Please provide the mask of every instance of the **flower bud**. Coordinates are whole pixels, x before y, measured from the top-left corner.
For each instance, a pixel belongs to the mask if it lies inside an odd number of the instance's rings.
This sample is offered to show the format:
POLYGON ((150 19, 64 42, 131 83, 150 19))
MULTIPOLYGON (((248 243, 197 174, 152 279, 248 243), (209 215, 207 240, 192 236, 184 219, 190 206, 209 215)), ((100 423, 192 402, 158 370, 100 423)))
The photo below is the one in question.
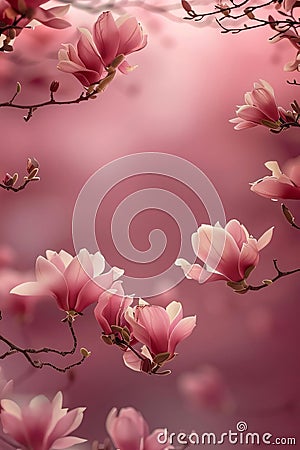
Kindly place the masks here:
POLYGON ((281 205, 282 211, 284 215, 288 222, 292 225, 295 223, 295 219, 293 215, 289 209, 290 208, 286 207, 283 203, 281 205))
POLYGON ((18 173, 14 173, 14 175, 12 176, 8 173, 7 172, 3 180, 4 185, 8 187, 11 187, 15 185, 18 179, 18 173))
POLYGON ((91 354, 92 353, 85 348, 83 346, 80 350, 81 355, 86 358, 90 356, 91 354))
POLYGON ((50 92, 54 93, 57 92, 57 91, 59 87, 59 82, 54 80, 54 81, 51 82, 50 87, 50 92))
MULTIPOLYGON (((27 171, 30 175, 35 169, 39 169, 39 165, 38 161, 34 158, 28 158, 27 163, 27 171)), ((36 173, 37 175, 37 172, 36 173)))
POLYGON ((244 13, 246 14, 249 19, 255 19, 255 17, 252 11, 252 8, 249 7, 244 9, 244 13))
POLYGON ((21 91, 21 83, 19 82, 17 82, 16 87, 16 92, 18 95, 21 91))
POLYGON ((189 2, 185 0, 182 0, 182 6, 185 11, 188 12, 192 11, 192 8, 189 2))

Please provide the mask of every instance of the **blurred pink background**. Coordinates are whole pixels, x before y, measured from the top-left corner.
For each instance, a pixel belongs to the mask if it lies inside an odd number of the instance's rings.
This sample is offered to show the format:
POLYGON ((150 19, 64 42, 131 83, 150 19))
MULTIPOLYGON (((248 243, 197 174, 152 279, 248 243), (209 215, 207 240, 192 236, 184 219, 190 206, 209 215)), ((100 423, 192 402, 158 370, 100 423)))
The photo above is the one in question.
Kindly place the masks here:
MULTIPOLYGON (((256 238, 274 224, 275 230, 272 242, 262 253, 260 264, 251 276, 252 285, 274 276, 272 258, 277 258, 281 269, 288 270, 299 266, 300 234, 284 221, 279 204, 257 196, 249 190, 249 183, 268 174, 263 162, 276 159, 281 164, 298 155, 299 141, 297 129, 275 135, 262 127, 239 132, 227 121, 235 115, 236 104, 243 104, 243 95, 261 77, 274 87, 278 103, 285 108, 297 96, 299 88, 287 85, 286 81, 294 76, 283 72, 282 67, 293 55, 293 49, 284 42, 272 46, 267 40, 270 34, 268 29, 241 33, 237 36, 223 35, 214 27, 197 27, 185 22, 177 23, 140 10, 131 10, 142 22, 149 36, 149 44, 143 51, 130 55, 129 62, 139 67, 127 76, 120 75, 100 97, 80 105, 40 109, 27 124, 22 120, 22 111, 1 108, 2 142, 0 173, 25 172, 27 156, 34 156, 40 163, 41 181, 18 193, 0 191, 1 201, 0 244, 11 248, 15 254, 13 269, 32 272, 36 257, 48 249, 74 251, 72 241, 72 214, 76 199, 83 185, 94 172, 109 162, 126 155, 143 152, 162 152, 182 157, 199 167, 210 179, 219 193, 228 219, 237 217, 256 238)), ((155 298, 151 302, 165 305, 173 299, 183 302, 185 315, 197 314, 197 326, 191 337, 181 344, 178 357, 170 365, 173 374, 168 377, 149 376, 132 372, 123 365, 121 352, 104 344, 91 307, 75 323, 79 344, 92 351, 92 356, 69 376, 46 369, 32 371, 22 356, 15 356, 2 362, 6 378, 16 378, 15 398, 43 393, 52 397, 59 389, 64 391, 64 405, 68 407, 87 406, 85 418, 76 435, 89 439, 90 443, 75 448, 89 450, 92 440, 105 438, 104 418, 112 407, 132 406, 141 411, 151 428, 166 427, 171 431, 224 432, 235 429, 237 421, 246 420, 250 431, 269 432, 276 436, 292 436, 300 439, 299 424, 300 401, 298 344, 299 340, 299 277, 296 273, 259 292, 237 295, 222 282, 201 285, 185 279, 174 289, 155 298), (206 369, 216 374, 230 399, 226 406, 204 391, 192 406, 186 402, 179 387, 182 374, 206 369)), ((1 54, 1 79, 0 98, 3 102, 12 95, 17 80, 22 84, 21 102, 47 99, 48 86, 54 78, 62 83, 56 98, 74 98, 80 94, 81 86, 74 78, 56 70, 56 54, 61 42, 70 42, 77 30, 57 31, 40 27, 17 41, 12 55, 1 54)), ((180 195, 192 210, 199 225, 209 221, 204 207, 189 190, 171 181, 149 176, 137 176, 114 189, 98 214, 96 232, 100 249, 108 262, 142 278, 148 267, 131 263, 117 253, 110 238, 110 218, 118 204, 130 193, 149 186, 162 187, 180 195)), ((33 320, 23 323, 3 307, 2 332, 20 344, 33 346, 50 345, 64 349, 71 346, 70 336, 61 321, 63 315, 50 300, 42 299, 36 306, 33 320)), ((165 255, 153 265, 155 273, 176 260, 179 236, 177 224, 165 214, 150 210, 141 214, 132 225, 133 242, 140 250, 147 249, 150 229, 162 228, 166 233, 168 241, 165 255)), ((96 17, 75 10, 71 16, 77 25, 91 25, 96 17)), ((300 221, 297 202, 287 203, 300 221)), ((1 305, 11 299, 1 289, 1 305)), ((213 379, 206 389, 220 389, 213 379)), ((0 272, 0 280, 4 283, 5 273, 0 272)))

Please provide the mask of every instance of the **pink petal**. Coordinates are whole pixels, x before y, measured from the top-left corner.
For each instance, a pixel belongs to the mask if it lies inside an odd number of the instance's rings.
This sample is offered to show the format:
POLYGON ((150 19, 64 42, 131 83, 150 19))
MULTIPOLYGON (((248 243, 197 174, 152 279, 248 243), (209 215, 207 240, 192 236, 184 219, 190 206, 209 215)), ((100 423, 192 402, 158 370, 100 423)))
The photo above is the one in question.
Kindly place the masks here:
POLYGON ((51 448, 54 450, 57 450, 68 449, 74 445, 86 442, 88 441, 85 439, 80 438, 76 437, 68 436, 66 437, 64 437, 57 439, 51 448))
POLYGON ((264 233, 259 239, 257 245, 259 251, 263 249, 266 245, 268 245, 271 240, 273 235, 274 227, 272 227, 264 233))
POLYGON ((198 264, 194 264, 192 265, 188 263, 188 262, 181 258, 175 262, 176 265, 181 266, 184 272, 186 277, 189 279, 193 279, 199 282, 200 283, 216 281, 223 280, 228 280, 228 278, 223 275, 216 272, 212 272, 208 271, 198 264))
POLYGON ((135 17, 130 17, 121 22, 122 19, 117 21, 119 29, 120 41, 118 50, 117 54, 122 54, 126 55, 135 51, 139 50, 146 46, 147 40, 143 38, 143 33, 141 27, 138 23, 135 17))
POLYGON ((239 221, 235 219, 232 219, 226 224, 225 229, 227 232, 231 234, 235 241, 240 250, 241 249, 243 244, 247 242, 247 236, 245 230, 241 225, 239 221))
POLYGON ((99 74, 99 81, 104 68, 103 64, 100 58, 96 47, 94 43, 91 35, 89 31, 82 28, 81 30, 80 28, 81 34, 80 38, 77 44, 78 55, 86 68, 94 71, 99 74))
POLYGON ((182 319, 177 325, 172 332, 170 336, 169 346, 168 351, 169 351, 171 355, 173 355, 177 346, 180 342, 188 337, 192 332, 196 324, 196 316, 190 316, 192 317, 187 317, 182 319))
POLYGON ((166 311, 163 307, 155 305, 148 305, 150 306, 137 307, 135 314, 135 318, 142 327, 147 330, 150 338, 150 346, 148 345, 149 339, 147 336, 146 342, 140 340, 136 334, 133 327, 133 333, 136 338, 142 343, 148 346, 150 351, 155 354, 166 352, 168 348, 170 321, 169 317, 166 311))
MULTIPOLYGON (((49 27, 59 29, 63 29, 68 27, 72 25, 71 24, 65 20, 55 16, 56 8, 56 7, 45 10, 39 7, 35 9, 33 18, 49 27)), ((59 13, 60 15, 60 10, 59 13)))
POLYGON ((198 256, 208 267, 213 269, 211 271, 220 273, 232 281, 239 281, 238 261, 239 259, 239 249, 236 243, 230 233, 220 227, 213 227, 209 225, 202 225, 198 230, 198 232, 192 235, 192 244, 195 252, 198 256))
POLYGON ((117 55, 117 51, 119 44, 119 32, 116 25, 111 12, 103 12, 99 17, 97 21, 94 26, 93 33, 93 37, 98 50, 106 66, 107 65, 111 64, 117 55))
POLYGON ((45 286, 41 283, 37 282, 27 282, 19 285, 14 288, 9 292, 12 294, 28 296, 51 296, 55 298, 57 298, 56 297, 53 292, 52 292, 45 286))
POLYGON ((280 179, 272 177, 266 177, 260 181, 255 182, 251 187, 251 191, 255 192, 257 194, 270 199, 300 199, 300 188, 292 185, 285 182, 280 181, 280 179))
POLYGON ((258 249, 251 245, 247 243, 243 244, 240 256, 239 267, 239 268, 241 279, 244 279, 246 270, 250 267, 253 266, 257 266, 259 259, 259 254, 258 249))

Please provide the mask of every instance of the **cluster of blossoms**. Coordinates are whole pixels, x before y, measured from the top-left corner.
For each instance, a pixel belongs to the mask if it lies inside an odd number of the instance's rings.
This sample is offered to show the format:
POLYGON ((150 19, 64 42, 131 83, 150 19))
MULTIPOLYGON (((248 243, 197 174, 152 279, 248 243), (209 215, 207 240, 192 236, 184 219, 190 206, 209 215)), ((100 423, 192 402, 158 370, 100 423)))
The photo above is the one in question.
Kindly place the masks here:
POLYGON ((237 130, 241 130, 254 127, 260 125, 264 126, 275 132, 294 126, 300 127, 300 108, 297 102, 295 100, 291 105, 292 111, 288 111, 277 105, 275 98, 274 91, 270 84, 263 80, 260 80, 260 82, 254 83, 254 89, 250 92, 246 92, 245 97, 245 105, 239 106, 236 112, 237 117, 229 120, 230 122, 236 124, 234 128, 237 130))
POLYGON ((172 302, 165 308, 160 306, 152 305, 140 300, 138 305, 132 307, 133 297, 125 296, 120 278, 125 271, 114 267, 104 274, 105 266, 105 260, 99 252, 93 255, 89 253, 86 249, 82 249, 75 257, 62 250, 58 253, 51 251, 46 251, 46 257, 38 256, 36 263, 36 281, 22 283, 11 290, 11 294, 27 296, 51 296, 56 302, 58 307, 67 313, 67 320, 73 321, 77 315, 81 315, 83 310, 96 301, 95 316, 103 331, 103 340, 110 345, 117 344, 124 352, 124 363, 133 370, 156 374, 162 365, 174 358, 177 345, 190 335, 196 323, 196 317, 189 317, 183 318, 182 305, 178 302, 172 302), (139 343, 144 345, 139 353, 133 346, 139 343))
MULTIPOLYGON (((4 377, 0 366, 0 420, 3 432, 9 439, 4 438, 4 442, 15 448, 21 447, 25 450, 41 450, 68 449, 77 444, 85 443, 88 440, 69 435, 81 425, 86 408, 80 407, 70 410, 63 408, 63 397, 62 392, 58 392, 51 402, 45 395, 39 395, 33 398, 27 403, 14 401, 10 399, 12 391, 12 381, 7 381, 4 377)), ((170 450, 175 447, 159 444, 158 436, 162 429, 156 429, 150 434, 148 425, 141 413, 131 407, 123 408, 119 412, 114 407, 109 413, 106 420, 106 429, 110 439, 106 439, 104 449, 112 448, 111 443, 120 450, 170 450)), ((94 441, 93 448, 99 448, 99 443, 94 441)))
POLYGON ((182 304, 179 302, 172 301, 166 308, 156 305, 151 305, 141 299, 136 306, 132 307, 133 298, 124 296, 121 287, 118 292, 106 292, 100 296, 94 312, 97 320, 103 331, 102 337, 105 342, 110 345, 115 344, 124 351, 123 358, 125 365, 133 370, 148 373, 155 373, 166 374, 170 371, 157 372, 162 366, 174 358, 177 345, 191 334, 196 324, 196 316, 183 318, 182 304), (137 344, 144 344, 139 352, 134 346, 137 344))

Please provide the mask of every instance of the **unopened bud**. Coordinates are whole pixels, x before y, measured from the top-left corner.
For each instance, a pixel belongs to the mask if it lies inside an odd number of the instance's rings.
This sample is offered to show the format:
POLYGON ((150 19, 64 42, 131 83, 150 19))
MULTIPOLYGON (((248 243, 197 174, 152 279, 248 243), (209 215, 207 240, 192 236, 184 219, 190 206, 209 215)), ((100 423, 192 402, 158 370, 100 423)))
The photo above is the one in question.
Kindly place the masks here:
POLYGON ((287 221, 292 225, 295 223, 295 219, 293 215, 289 209, 282 203, 281 205, 282 211, 287 221))
POLYGON ((18 179, 18 173, 14 173, 12 176, 8 173, 7 172, 3 180, 4 185, 8 187, 11 187, 15 185, 18 179))
POLYGON ((107 344, 109 345, 113 345, 112 339, 108 336, 107 335, 103 335, 101 336, 103 341, 107 344))
POLYGON ((16 87, 16 92, 18 95, 21 91, 21 83, 19 82, 17 82, 16 87))
POLYGON ((193 11, 192 10, 192 8, 189 2, 185 0, 183 0, 181 1, 183 9, 187 12, 193 11))
POLYGON ((31 174, 33 170, 39 169, 39 163, 35 158, 31 158, 31 157, 27 159, 27 171, 30 175, 31 174))
POLYGON ((291 105, 293 110, 296 114, 300 114, 300 107, 297 101, 295 99, 294 101, 291 105))
POLYGON ((266 285, 270 285, 274 282, 273 281, 269 279, 266 279, 262 280, 262 283, 266 285))
POLYGON ((87 349, 83 347, 83 348, 80 349, 80 352, 82 356, 86 358, 90 356, 91 354, 91 352, 87 350, 87 349))
POLYGON ((16 36, 16 31, 13 29, 9 29, 8 31, 8 35, 11 40, 13 40, 16 36))
POLYGON ((252 11, 252 8, 248 7, 250 8, 246 8, 245 7, 244 12, 250 20, 251 19, 255 19, 255 17, 252 11))
POLYGON ((54 80, 54 81, 51 82, 50 87, 50 92, 54 93, 57 92, 57 91, 59 87, 59 82, 54 80))

